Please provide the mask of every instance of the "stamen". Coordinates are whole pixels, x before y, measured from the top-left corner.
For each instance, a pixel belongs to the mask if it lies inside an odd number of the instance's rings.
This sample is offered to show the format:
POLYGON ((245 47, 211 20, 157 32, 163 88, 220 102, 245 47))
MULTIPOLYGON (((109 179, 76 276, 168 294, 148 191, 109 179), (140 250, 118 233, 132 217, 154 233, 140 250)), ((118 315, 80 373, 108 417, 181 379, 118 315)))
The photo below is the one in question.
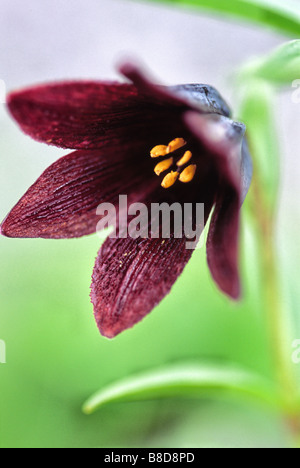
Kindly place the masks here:
POLYGON ((167 155, 168 153, 168 147, 164 145, 157 145, 151 150, 150 154, 152 158, 155 158, 167 155))
POLYGON ((173 165, 174 161, 173 157, 170 158, 162 161, 156 165, 154 171, 158 176, 162 173, 169 169, 173 165))
POLYGON ((179 180, 184 183, 188 183, 192 181, 195 175, 197 167, 196 165, 191 165, 189 166, 183 170, 183 171, 180 175, 179 180))
POLYGON ((181 148, 187 144, 185 140, 182 138, 177 138, 173 140, 169 143, 169 144, 167 148, 167 154, 171 153, 181 148))
POLYGON ((181 167, 188 163, 192 157, 192 155, 191 151, 186 151, 183 157, 177 162, 177 166, 180 167, 181 167))
MULTIPOLYGON (((181 156, 178 156, 179 159, 176 163, 177 167, 176 171, 171 170, 163 179, 161 185, 163 188, 167 189, 173 186, 177 180, 179 180, 184 183, 189 183, 194 179, 197 168, 197 166, 193 164, 187 165, 191 160, 193 156, 192 152, 188 150, 189 151, 181 151, 181 156)), ((182 138, 175 138, 167 146, 163 145, 158 145, 153 148, 150 153, 152 158, 165 157, 187 145, 187 142, 182 138)), ((166 171, 170 170, 174 163, 174 157, 168 157, 156 164, 154 170, 155 174, 159 176, 166 171)))
POLYGON ((161 186, 166 189, 167 189, 174 185, 177 180, 179 176, 179 173, 177 172, 172 171, 166 175, 163 180, 161 186))

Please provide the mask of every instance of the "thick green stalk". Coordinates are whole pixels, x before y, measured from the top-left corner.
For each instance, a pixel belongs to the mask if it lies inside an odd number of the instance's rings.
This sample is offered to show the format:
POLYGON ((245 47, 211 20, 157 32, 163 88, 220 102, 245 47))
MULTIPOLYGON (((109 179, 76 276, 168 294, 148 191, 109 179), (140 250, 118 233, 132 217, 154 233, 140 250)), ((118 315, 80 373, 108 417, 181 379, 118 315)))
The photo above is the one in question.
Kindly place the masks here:
POLYGON ((248 129, 248 138, 254 160, 254 174, 252 186, 249 195, 248 205, 251 217, 254 223, 259 254, 258 262, 261 268, 263 282, 262 287, 262 298, 269 338, 271 359, 274 367, 274 374, 281 397, 283 416, 292 434, 296 445, 300 447, 300 410, 298 402, 297 382, 290 354, 290 346, 292 342, 289 331, 289 314, 285 307, 282 295, 282 283, 280 278, 276 245, 276 221, 279 173, 279 165, 277 160, 279 144, 276 140, 276 134, 273 116, 275 96, 269 87, 262 83, 253 82, 249 84, 250 89, 245 94, 242 111, 242 118, 246 121, 248 129), (271 171, 266 171, 269 165, 271 171), (266 163, 262 165, 262 160, 266 163))
POLYGON ((292 362, 289 352, 289 344, 293 341, 289 338, 288 321, 288 312, 285 308, 282 296, 282 289, 277 261, 276 240, 276 225, 274 216, 267 213, 261 191, 258 186, 256 179, 253 184, 252 199, 252 205, 256 223, 257 240, 259 245, 260 259, 263 281, 263 298, 270 340, 273 359, 275 366, 277 379, 280 385, 283 401, 287 410, 294 411, 297 407, 297 394, 292 362))

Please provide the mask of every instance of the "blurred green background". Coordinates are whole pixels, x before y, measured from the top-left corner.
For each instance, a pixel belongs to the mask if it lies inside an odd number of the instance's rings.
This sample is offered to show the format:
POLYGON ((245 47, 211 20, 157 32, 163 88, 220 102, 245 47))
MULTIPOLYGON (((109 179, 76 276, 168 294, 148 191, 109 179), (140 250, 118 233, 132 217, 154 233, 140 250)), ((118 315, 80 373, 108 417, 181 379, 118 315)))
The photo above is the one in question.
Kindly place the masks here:
MULTIPOLYGON (((6 342, 7 363, 0 366, 0 447, 282 447, 287 443, 286 431, 279 416, 254 402, 238 400, 170 400, 112 404, 89 417, 82 413, 81 406, 92 393, 110 383, 135 373, 173 363, 214 359, 217 363, 232 362, 268 376, 272 373, 263 311, 260 304, 260 284, 249 234, 243 230, 244 298, 240 304, 232 304, 218 292, 210 277, 205 260, 205 250, 197 251, 169 297, 139 325, 111 341, 100 336, 94 321, 89 289, 94 261, 101 242, 97 236, 67 241, 25 240, 0 239, 0 338, 6 342)), ((4 80, 8 89, 39 81, 72 77, 111 77, 116 56, 127 49, 141 56, 157 75, 171 83, 202 81, 218 86, 234 104, 234 91, 227 80, 234 68, 263 50, 267 51, 281 42, 284 38, 257 28, 170 10, 166 7, 139 5, 118 1, 91 2, 89 10, 78 0, 70 12, 67 2, 56 1, 60 14, 46 15, 53 2, 45 1, 43 8, 38 1, 10 2, 4 0, 0 29, 7 46, 2 50, 0 78, 4 80), (159 25, 169 19, 171 26, 163 33, 159 25), (168 42, 158 51, 158 44, 165 36, 168 42), (159 36, 150 33, 155 22, 159 36)), ((299 105, 292 104, 288 91, 274 106, 278 115, 278 125, 283 154, 281 198, 278 222, 278 243, 286 303, 291 306, 292 339, 300 338, 298 311, 299 217, 297 177, 300 171, 298 148, 299 105)), ((4 217, 18 199, 48 165, 66 152, 41 145, 22 135, 1 105, 0 112, 0 219, 4 217)))

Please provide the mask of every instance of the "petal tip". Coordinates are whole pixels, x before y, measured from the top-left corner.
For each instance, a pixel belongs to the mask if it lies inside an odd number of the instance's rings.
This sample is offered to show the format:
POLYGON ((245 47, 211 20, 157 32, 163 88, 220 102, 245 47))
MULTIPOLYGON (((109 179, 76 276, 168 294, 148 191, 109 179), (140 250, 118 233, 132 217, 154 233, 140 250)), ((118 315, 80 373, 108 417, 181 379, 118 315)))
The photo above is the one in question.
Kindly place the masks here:
POLYGON ((130 77, 133 74, 141 73, 141 72, 144 68, 141 62, 137 59, 135 59, 131 57, 124 57, 117 63, 116 67, 119 72, 120 73, 126 77, 130 77))
POLYGON ((121 331, 116 331, 111 328, 108 328, 102 327, 98 325, 98 329, 99 329, 101 335, 106 338, 110 340, 114 339, 115 337, 121 333, 121 331))
POLYGON ((127 61, 123 61, 119 63, 117 67, 119 72, 123 75, 126 76, 136 70, 136 68, 131 62, 127 61))
POLYGON ((18 91, 13 91, 8 94, 6 98, 6 105, 11 115, 15 118, 15 114, 17 109, 19 105, 22 101, 22 99, 24 96, 25 91, 24 90, 18 91))
POLYGON ((242 297, 242 293, 241 288, 239 283, 238 285, 233 288, 227 293, 230 299, 232 299, 234 301, 238 302, 240 301, 242 297))
POLYGON ((12 237, 9 232, 8 226, 7 225, 8 223, 6 222, 7 218, 5 218, 3 222, 0 225, 0 236, 7 237, 7 238, 12 237))
MULTIPOLYGON (((110 323, 107 315, 106 318, 108 320, 102 319, 99 317, 99 313, 95 310, 94 309, 94 315, 97 327, 101 335, 106 338, 110 340, 114 339, 117 336, 130 327, 126 326, 122 326, 122 324, 117 322, 115 323, 110 323)), ((94 308, 95 309, 95 305, 94 308)))
POLYGON ((2 225, 0 225, 0 236, 2 236, 6 237, 5 233, 3 229, 2 225))
POLYGON ((0 235, 7 238, 13 238, 18 239, 25 238, 29 237, 28 232, 22 223, 20 219, 19 215, 16 211, 17 205, 16 206, 6 217, 2 222, 0 226, 0 235))
POLYGON ((242 293, 240 279, 238 274, 233 275, 236 277, 224 277, 221 275, 216 275, 214 271, 211 271, 212 275, 213 278, 216 284, 220 291, 224 294, 231 300, 236 302, 240 301, 242 297, 242 293))

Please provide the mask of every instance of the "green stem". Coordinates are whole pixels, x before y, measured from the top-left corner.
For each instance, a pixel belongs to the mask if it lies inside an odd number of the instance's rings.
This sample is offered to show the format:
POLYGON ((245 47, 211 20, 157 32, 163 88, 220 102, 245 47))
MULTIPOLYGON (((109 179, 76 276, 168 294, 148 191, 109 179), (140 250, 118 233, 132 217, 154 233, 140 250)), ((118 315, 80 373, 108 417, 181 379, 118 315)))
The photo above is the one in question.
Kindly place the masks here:
POLYGON ((244 73, 242 80, 239 74, 237 83, 241 98, 241 106, 240 110, 241 120, 247 123, 249 145, 254 161, 254 173, 252 185, 248 198, 249 212, 254 225, 259 256, 258 261, 261 271, 262 298, 263 302, 262 306, 265 313, 266 328, 268 333, 270 353, 274 369, 274 374, 281 397, 283 415, 296 443, 300 448, 300 411, 297 390, 297 382, 295 372, 295 367, 292 362, 290 350, 292 341, 288 327, 290 318, 289 311, 286 310, 281 280, 278 267, 278 256, 276 246, 276 214, 278 210, 278 193, 280 170, 280 144, 276 137, 278 133, 274 117, 274 104, 276 100, 276 90, 265 81, 244 73))
POLYGON ((263 278, 263 299, 270 344, 270 350, 273 362, 275 376, 281 396, 284 415, 285 420, 292 434, 296 445, 300 448, 300 412, 298 404, 297 383, 289 351, 289 345, 292 341, 289 337, 287 314, 282 297, 282 291, 278 268, 275 241, 275 215, 267 209, 261 186, 259 182, 259 177, 255 177, 252 189, 252 210, 257 227, 258 243, 260 247, 260 255, 263 278))

